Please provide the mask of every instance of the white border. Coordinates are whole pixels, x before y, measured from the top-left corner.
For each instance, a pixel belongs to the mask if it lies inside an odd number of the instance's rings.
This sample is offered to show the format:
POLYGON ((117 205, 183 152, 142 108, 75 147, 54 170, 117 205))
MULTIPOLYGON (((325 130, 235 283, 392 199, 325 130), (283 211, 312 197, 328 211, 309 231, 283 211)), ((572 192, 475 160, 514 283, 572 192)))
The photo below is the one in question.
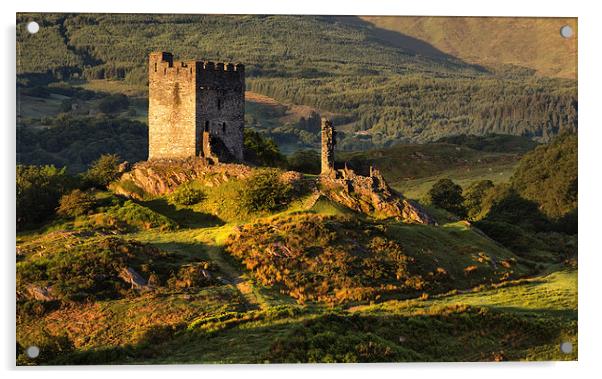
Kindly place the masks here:
POLYGON ((557 378, 593 376, 599 366, 600 338, 600 280, 602 267, 598 220, 602 217, 601 200, 598 193, 602 185, 599 152, 602 147, 602 110, 599 105, 602 88, 599 71, 602 67, 600 49, 602 15, 597 10, 595 1, 563 1, 551 0, 538 2, 521 0, 481 1, 457 0, 386 1, 382 0, 361 1, 279 0, 163 1, 146 0, 142 1, 106 0, 94 2, 74 1, 23 0, 18 2, 2 2, 2 91, 2 150, 2 189, 3 213, 2 266, 4 273, 1 279, 4 305, 0 314, 2 325, 0 344, 2 348, 2 368, 9 375, 36 378, 52 376, 102 378, 109 376, 144 376, 148 378, 162 378, 172 371, 179 375, 219 378, 234 377, 242 379, 272 377, 341 376, 351 378, 371 376, 417 377, 506 378, 533 375, 557 378), (15 109, 15 12, 40 12, 195 13, 334 14, 387 15, 502 16, 578 17, 579 57, 579 174, 580 229, 579 290, 579 362, 541 363, 455 364, 312 365, 230 366, 180 366, 48 368, 14 369, 14 231, 15 109))

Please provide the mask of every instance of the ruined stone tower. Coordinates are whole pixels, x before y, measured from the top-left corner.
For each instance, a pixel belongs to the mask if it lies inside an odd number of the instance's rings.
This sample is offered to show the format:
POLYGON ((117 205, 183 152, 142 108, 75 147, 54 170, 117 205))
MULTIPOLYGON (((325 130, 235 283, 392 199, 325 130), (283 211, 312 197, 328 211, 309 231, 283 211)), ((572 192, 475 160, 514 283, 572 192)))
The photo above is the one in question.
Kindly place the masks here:
POLYGON ((336 176, 336 173, 334 165, 335 161, 334 155, 334 151, 336 140, 336 132, 333 126, 331 121, 325 118, 321 118, 321 174, 327 176, 336 176))
POLYGON ((244 98, 245 84, 244 67, 241 63, 236 65, 192 60, 188 61, 174 61, 171 52, 154 52, 149 55, 149 110, 148 114, 149 134, 149 159, 179 159, 197 156, 201 156, 224 161, 243 161, 244 98))

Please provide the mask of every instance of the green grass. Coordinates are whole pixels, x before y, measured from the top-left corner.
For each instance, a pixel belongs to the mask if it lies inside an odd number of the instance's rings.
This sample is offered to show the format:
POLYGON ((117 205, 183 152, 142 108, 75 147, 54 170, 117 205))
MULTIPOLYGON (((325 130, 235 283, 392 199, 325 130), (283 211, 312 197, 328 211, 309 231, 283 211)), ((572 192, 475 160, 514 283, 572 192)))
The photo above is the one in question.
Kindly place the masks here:
POLYGON ((417 309, 458 304, 464 304, 474 306, 482 306, 510 312, 527 313, 548 313, 553 316, 562 316, 572 320, 577 320, 577 271, 573 269, 561 268, 556 267, 557 271, 526 279, 521 279, 507 282, 498 288, 486 287, 473 292, 461 293, 454 293, 436 296, 424 301, 410 300, 385 302, 381 304, 355 307, 353 311, 364 312, 396 312, 407 313, 417 309))
MULTIPOLYGON (((506 359, 576 359, 576 354, 565 356, 558 353, 558 343, 568 339, 576 346, 576 270, 557 271, 539 277, 507 283, 502 287, 485 286, 466 293, 451 292, 424 300, 392 300, 373 305, 356 306, 347 310, 308 304, 302 312, 273 317, 267 316, 276 307, 294 303, 289 297, 257 284, 241 265, 224 252, 221 245, 226 236, 233 232, 235 224, 161 232, 155 229, 141 231, 127 236, 179 254, 187 260, 209 260, 217 265, 229 284, 205 288, 195 293, 180 293, 101 302, 78 309, 56 311, 51 318, 32 319, 19 324, 20 341, 34 341, 36 332, 42 325, 52 333, 60 333, 65 323, 80 325, 67 331, 77 347, 76 351, 64 359, 71 363, 243 363, 271 361, 294 361, 308 357, 302 346, 318 343, 326 331, 351 322, 350 328, 332 341, 336 346, 350 345, 343 355, 329 356, 329 347, 321 347, 312 359, 338 361, 358 356, 355 343, 367 338, 371 346, 381 347, 395 355, 383 355, 394 360, 489 360, 502 351, 506 359), (478 311, 443 317, 440 308, 459 304, 488 308, 496 313, 488 322, 478 311), (206 332, 188 327, 199 322, 225 313, 235 312, 231 318, 216 322, 206 332), (304 342, 300 341, 296 355, 284 356, 277 354, 282 343, 299 338, 301 330, 304 342), (418 324, 422 339, 444 345, 437 349, 425 349, 411 334, 418 324), (392 342, 388 336, 392 327, 405 335, 406 342, 392 342), (519 346, 505 346, 503 340, 511 335, 520 340, 519 346), (158 332, 159 338, 150 347, 146 340, 158 332), (154 329, 168 327, 164 335, 154 329), (450 327, 461 330, 449 336, 450 327), (333 320, 328 314, 334 311, 338 316, 333 320), (357 329, 358 322, 369 326, 357 329), (473 341, 468 346, 460 342, 473 341), (91 325, 88 320, 97 320, 91 325)), ((511 253, 472 232, 460 224, 449 224, 441 227, 388 225, 387 232, 396 237, 411 254, 435 257, 443 265, 450 264, 459 268, 475 260, 477 250, 487 251, 489 256, 510 257, 511 253)))
POLYGON ((351 210, 322 196, 316 201, 316 203, 309 209, 312 211, 321 214, 331 216, 341 216, 354 214, 355 213, 351 210))
POLYGON ((522 276, 530 273, 530 269, 522 264, 516 255, 471 227, 461 222, 456 222, 438 226, 391 224, 387 225, 386 234, 396 239, 408 253, 415 257, 419 263, 423 261, 433 260, 446 269, 451 278, 456 278, 455 288, 467 287, 483 274, 491 275, 493 271, 503 275, 502 261, 511 262, 513 276, 522 276), (473 273, 467 275, 464 271, 467 267, 473 265, 478 266, 473 273))
POLYGON ((490 180, 495 184, 504 183, 509 181, 516 167, 517 163, 507 163, 503 162, 498 164, 494 163, 487 167, 467 167, 465 168, 444 170, 436 175, 414 179, 402 180, 391 183, 392 187, 400 192, 405 196, 412 199, 423 199, 434 183, 441 179, 449 178, 462 187, 466 188, 475 181, 482 180, 490 180))

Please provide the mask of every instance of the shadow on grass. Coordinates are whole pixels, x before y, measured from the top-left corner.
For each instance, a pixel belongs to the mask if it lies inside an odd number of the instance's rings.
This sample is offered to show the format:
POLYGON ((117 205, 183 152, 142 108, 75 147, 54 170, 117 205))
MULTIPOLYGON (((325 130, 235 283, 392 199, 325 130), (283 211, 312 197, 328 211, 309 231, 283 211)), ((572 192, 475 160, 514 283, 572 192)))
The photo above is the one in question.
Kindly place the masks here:
POLYGON ((143 205, 175 221, 180 225, 186 227, 196 228, 220 226, 226 223, 218 217, 207 213, 198 212, 190 208, 182 207, 178 207, 169 203, 165 198, 160 198, 142 202, 143 205))
MULTIPOLYGON (((243 313, 231 312, 202 321, 199 328, 181 325, 177 327, 153 326, 145 332, 136 344, 97 350, 76 351, 61 357, 55 362, 62 364, 190 363, 213 362, 242 363, 351 362, 407 362, 516 360, 528 358, 539 360, 529 352, 540 347, 554 347, 563 335, 576 335, 576 327, 567 318, 557 318, 546 311, 539 317, 518 313, 481 308, 454 306, 435 309, 419 315, 381 315, 348 313, 330 310, 312 314, 302 309, 278 308, 243 313)), ((561 356, 559 350, 554 359, 576 359, 576 356, 561 356)))

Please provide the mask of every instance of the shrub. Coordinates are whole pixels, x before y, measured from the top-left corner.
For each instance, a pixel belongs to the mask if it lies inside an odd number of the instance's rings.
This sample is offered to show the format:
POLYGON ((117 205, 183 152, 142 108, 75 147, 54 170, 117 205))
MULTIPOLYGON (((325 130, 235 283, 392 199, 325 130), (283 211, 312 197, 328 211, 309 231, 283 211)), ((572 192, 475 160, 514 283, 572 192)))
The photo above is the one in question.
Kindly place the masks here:
POLYGON ((466 212, 463 204, 464 200, 462 193, 462 187, 456 184, 451 179, 439 179, 427 193, 428 201, 432 204, 460 216, 464 216, 466 212))
POLYGON ((334 304, 377 299, 379 296, 390 293, 412 293, 425 287, 425 282, 410 270, 414 259, 406 255, 399 244, 388 238, 381 232, 364 223, 315 215, 305 215, 298 218, 279 218, 243 227, 238 235, 227 240, 227 251, 241 261, 260 283, 267 286, 276 286, 299 302, 318 301, 334 304))
POLYGON ((257 165, 263 166, 280 167, 285 165, 286 161, 286 157, 280 153, 278 146, 272 139, 264 138, 260 133, 248 128, 244 128, 244 154, 247 161, 257 165))
POLYGON ((541 212, 537 204, 533 201, 528 200, 519 195, 516 190, 506 183, 495 187, 486 193, 482 201, 481 213, 476 218, 491 221, 500 221, 522 227, 528 230, 541 231, 549 230, 550 224, 548 220, 541 212))
POLYGON ((117 94, 113 95, 110 95, 102 99, 98 105, 98 109, 105 114, 110 113, 116 113, 123 110, 127 109, 129 105, 129 101, 127 96, 122 94, 117 94))
POLYGON ((100 158, 93 162, 91 166, 83 175, 84 180, 89 184, 93 186, 105 187, 110 183, 118 178, 120 173, 119 167, 120 163, 120 158, 114 154, 103 154, 100 158))
POLYGON ((474 181, 464 192, 464 206, 466 210, 466 213, 469 219, 474 220, 478 217, 482 210, 482 202, 488 191, 490 191, 494 186, 493 182, 489 180, 474 181))
POLYGON ((83 215, 93 210, 95 203, 95 198, 90 194, 77 189, 76 189, 67 194, 62 196, 57 211, 58 214, 65 217, 75 217, 83 215))
POLYGON ((502 221, 495 221, 481 220, 474 224, 488 236, 506 247, 518 255, 523 256, 528 253, 533 249, 545 250, 548 247, 540 241, 540 240, 528 233, 520 227, 510 223, 502 221))
POLYGON ((186 183, 179 186, 169 197, 170 202, 175 204, 184 205, 191 205, 196 204, 203 200, 205 196, 203 192, 195 187, 190 183, 186 183))
POLYGON ((578 209, 576 208, 569 212, 555 222, 555 230, 559 232, 570 234, 578 234, 578 209))
POLYGON ((51 335, 44 331, 35 334, 35 339, 30 337, 26 340, 21 340, 19 344, 21 348, 17 357, 17 365, 30 365, 34 364, 38 365, 43 364, 52 364, 52 362, 76 350, 73 343, 66 334, 56 335, 51 335), (39 356, 35 358, 31 358, 26 355, 26 349, 30 346, 37 346, 40 350, 39 356))
POLYGON ((66 174, 65 168, 59 169, 53 166, 31 166, 17 165, 16 172, 16 206, 17 228, 20 229, 30 225, 39 223, 45 220, 54 213, 58 205, 61 195, 74 186, 74 180, 66 174))
POLYGON ((166 281, 172 268, 171 264, 173 253, 164 252, 150 245, 131 240, 127 241, 116 237, 105 237, 101 238, 62 240, 54 245, 45 241, 39 242, 52 250, 52 254, 41 257, 36 256, 17 264, 16 284, 19 291, 27 293, 25 289, 30 284, 52 288, 51 294, 59 300, 78 301, 119 298, 129 294, 131 285, 120 278, 120 273, 123 268, 129 267, 133 269, 145 278, 149 277, 151 270, 161 280, 166 281), (79 243, 68 243, 75 240, 79 243))
POLYGON ((292 170, 312 174, 319 174, 321 169, 320 156, 317 151, 313 150, 298 150, 289 157, 288 160, 289 169, 292 170))
POLYGON ((461 304, 450 306, 428 307, 411 314, 374 314, 368 315, 357 312, 350 314, 332 313, 305 320, 272 340, 266 353, 260 358, 264 361, 284 363, 305 362, 342 362, 447 361, 471 361, 476 355, 481 360, 494 360, 499 358, 498 351, 504 351, 507 359, 513 360, 522 355, 522 349, 554 343, 558 336, 559 324, 507 312, 500 312, 482 308, 474 308, 461 304), (504 339, 510 333, 513 337, 514 344, 510 350, 504 339))
POLYGON ((281 180, 279 171, 274 169, 264 169, 255 171, 244 183, 239 192, 240 201, 240 205, 242 209, 249 212, 264 211, 274 211, 279 209, 286 205, 291 200, 292 194, 292 186, 281 180))
POLYGON ((524 198, 535 202, 546 216, 552 219, 560 218, 573 210, 577 207, 578 172, 577 168, 577 134, 566 134, 558 137, 549 144, 537 148, 522 158, 511 180, 512 187, 516 189, 517 193, 524 198))
POLYGON ((173 273, 171 277, 168 279, 167 284, 170 288, 179 289, 200 287, 209 285, 214 283, 214 280, 209 270, 216 270, 215 266, 209 262, 196 262, 198 263, 181 266, 177 273, 173 273))

